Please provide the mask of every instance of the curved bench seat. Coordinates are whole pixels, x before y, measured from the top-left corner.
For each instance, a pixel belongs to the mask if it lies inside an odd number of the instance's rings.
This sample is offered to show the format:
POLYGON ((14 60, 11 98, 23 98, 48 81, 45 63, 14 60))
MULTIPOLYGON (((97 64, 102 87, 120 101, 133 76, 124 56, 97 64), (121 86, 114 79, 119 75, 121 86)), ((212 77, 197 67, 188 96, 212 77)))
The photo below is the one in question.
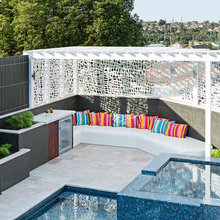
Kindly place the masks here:
POLYGON ((120 127, 111 127, 89 126, 84 125, 82 126, 73 126, 73 145, 75 146, 81 143, 91 144, 95 144, 126 147, 135 148, 142 150, 146 152, 154 155, 158 155, 163 152, 166 153, 184 154, 198 156, 204 156, 205 148, 205 143, 190 137, 182 138, 169 137, 162 134, 154 133, 150 131, 145 129, 141 129, 120 127))

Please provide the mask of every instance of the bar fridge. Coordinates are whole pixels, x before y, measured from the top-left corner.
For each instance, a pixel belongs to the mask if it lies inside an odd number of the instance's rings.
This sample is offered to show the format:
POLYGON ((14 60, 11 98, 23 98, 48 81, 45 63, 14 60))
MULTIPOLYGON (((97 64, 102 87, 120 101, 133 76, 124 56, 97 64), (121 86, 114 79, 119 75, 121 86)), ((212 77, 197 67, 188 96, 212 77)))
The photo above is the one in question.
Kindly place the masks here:
POLYGON ((58 133, 59 148, 59 155, 60 155, 71 149, 72 149, 73 143, 73 131, 72 120, 72 116, 70 116, 63 119, 59 120, 58 133))

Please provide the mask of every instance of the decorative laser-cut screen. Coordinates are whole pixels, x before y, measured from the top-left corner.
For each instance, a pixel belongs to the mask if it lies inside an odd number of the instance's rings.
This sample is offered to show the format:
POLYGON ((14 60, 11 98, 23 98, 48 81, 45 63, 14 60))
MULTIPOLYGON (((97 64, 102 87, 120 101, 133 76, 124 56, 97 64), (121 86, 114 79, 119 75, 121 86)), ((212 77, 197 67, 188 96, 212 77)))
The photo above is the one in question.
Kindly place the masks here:
MULTIPOLYGON (((33 82, 32 94, 34 106, 58 100, 75 94, 86 95, 119 96, 156 98, 165 97, 174 97, 181 100, 185 100, 197 104, 205 104, 205 62, 196 62, 182 61, 176 62, 160 61, 130 60, 87 60, 55 59, 33 59, 33 73, 35 73, 35 78, 33 82)), ((212 105, 216 107, 220 107, 220 62, 213 62, 211 66, 212 80, 212 105)))
POLYGON ((32 80, 32 101, 34 106, 54 101, 77 94, 77 60, 71 60, 49 59, 33 59, 33 65, 32 70, 33 68, 34 77, 32 80))
POLYGON ((141 61, 105 60, 78 60, 78 74, 79 94, 96 95, 104 95, 125 96, 160 97, 164 94, 168 93, 170 89, 169 87, 171 75, 170 63, 166 62, 146 61, 141 61))

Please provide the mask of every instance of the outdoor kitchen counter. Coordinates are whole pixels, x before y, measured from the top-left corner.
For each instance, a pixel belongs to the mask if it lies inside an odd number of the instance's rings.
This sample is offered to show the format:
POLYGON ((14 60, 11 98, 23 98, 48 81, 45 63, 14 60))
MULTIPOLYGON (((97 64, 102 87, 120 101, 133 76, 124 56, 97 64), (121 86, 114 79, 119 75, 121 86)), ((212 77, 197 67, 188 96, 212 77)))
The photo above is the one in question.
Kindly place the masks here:
POLYGON ((74 113, 74 111, 66 110, 53 110, 53 113, 44 113, 34 116, 34 121, 35 123, 39 122, 48 124, 53 122, 67 117, 70 116, 74 113))

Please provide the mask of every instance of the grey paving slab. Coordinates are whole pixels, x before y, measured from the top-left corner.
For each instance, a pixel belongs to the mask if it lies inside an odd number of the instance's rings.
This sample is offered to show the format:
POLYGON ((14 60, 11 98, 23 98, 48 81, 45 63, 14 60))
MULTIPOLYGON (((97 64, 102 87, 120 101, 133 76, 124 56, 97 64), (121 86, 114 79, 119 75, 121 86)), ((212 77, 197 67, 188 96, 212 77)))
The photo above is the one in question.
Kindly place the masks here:
POLYGON ((140 173, 143 168, 155 157, 142 151, 134 149, 117 147, 81 144, 55 159, 31 171, 30 177, 3 192, 0 196, 0 219, 8 220, 16 218, 62 187, 66 184, 82 187, 90 188, 109 191, 119 192, 140 173))

